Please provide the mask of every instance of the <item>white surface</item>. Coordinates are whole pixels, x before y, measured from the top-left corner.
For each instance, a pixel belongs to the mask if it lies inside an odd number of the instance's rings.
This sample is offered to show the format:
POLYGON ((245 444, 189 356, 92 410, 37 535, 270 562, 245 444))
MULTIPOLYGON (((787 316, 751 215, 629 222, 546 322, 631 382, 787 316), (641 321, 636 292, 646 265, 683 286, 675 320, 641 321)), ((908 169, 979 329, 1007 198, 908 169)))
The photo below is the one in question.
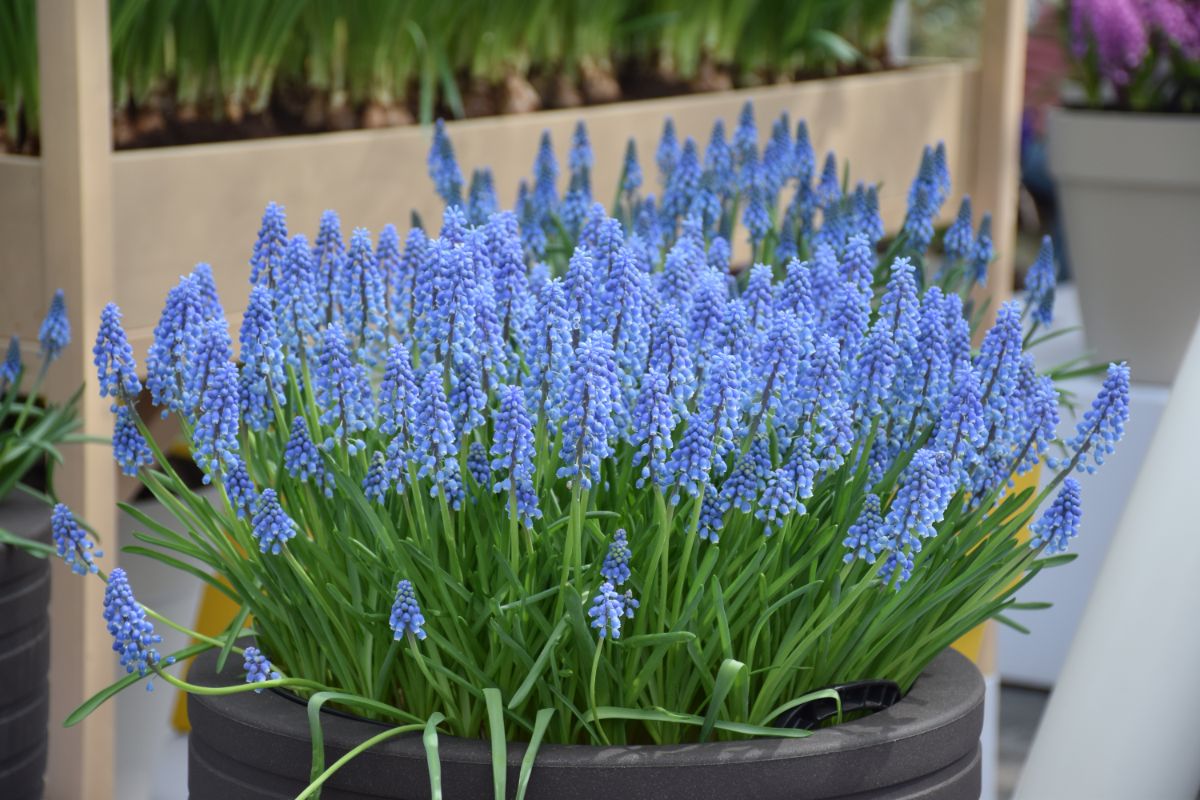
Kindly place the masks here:
POLYGON ((985 686, 984 717, 980 740, 981 746, 981 787, 980 800, 996 800, 998 791, 1000 686, 999 674, 992 672, 984 676, 985 686))
POLYGON ((1132 492, 1098 582, 1036 736, 1016 793, 1017 800, 1151 798, 1155 800, 1194 799, 1200 786, 1200 726, 1200 695, 1193 686, 1200 669, 1200 638, 1194 632, 1200 614, 1200 534, 1193 510, 1196 498, 1195 459, 1200 449, 1200 327, 1196 328, 1175 383, 1174 392, 1132 492))
MULTIPOLYGON (((1003 681, 1045 687, 1053 686, 1065 661, 1070 643, 1076 630, 1168 398, 1170 393, 1164 387, 1137 383, 1137 367, 1134 363, 1130 419, 1124 439, 1097 474, 1081 476, 1083 514, 1079 537, 1070 545, 1077 558, 1070 564, 1043 573, 1020 593, 1020 599, 1053 602, 1051 609, 1016 614, 1014 618, 1033 632, 1027 635, 1000 625, 999 646, 999 666, 1003 681)), ((1040 370, 1063 363, 1087 351, 1082 332, 1076 331, 1049 341, 1034 350, 1040 370)), ((1077 295, 1072 285, 1061 287, 1057 298, 1055 329, 1078 326, 1080 315, 1077 295)), ((1080 415, 1087 409, 1100 386, 1100 377, 1072 380, 1066 385, 1076 393, 1075 401, 1080 415)), ((1076 420, 1064 409, 1059 435, 1073 436, 1076 420)), ((1048 482, 1053 474, 1044 469, 1043 482, 1048 482)))

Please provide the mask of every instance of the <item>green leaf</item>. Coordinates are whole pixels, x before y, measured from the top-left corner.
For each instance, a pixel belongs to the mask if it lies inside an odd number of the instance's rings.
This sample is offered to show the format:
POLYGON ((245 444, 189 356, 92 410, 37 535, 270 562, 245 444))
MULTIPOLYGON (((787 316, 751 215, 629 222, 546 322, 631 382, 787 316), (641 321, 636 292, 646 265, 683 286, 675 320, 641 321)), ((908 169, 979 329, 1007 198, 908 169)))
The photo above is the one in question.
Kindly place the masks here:
POLYGON ((56 555, 56 550, 54 546, 38 541, 21 537, 0 527, 0 544, 11 545, 37 557, 50 557, 56 555))
POLYGON ((526 793, 538 750, 547 728, 555 712, 553 708, 542 708, 537 713, 533 731, 521 764, 517 789, 516 800, 523 800, 526 793))
POLYGON ((555 625, 525 678, 510 699, 507 707, 511 710, 517 708, 526 698, 536 682, 540 679, 543 672, 562 632, 566 629, 567 621, 564 616, 555 625))
POLYGON ((493 786, 496 800, 505 800, 506 794, 507 760, 505 728, 502 696, 498 688, 488 687, 483 689, 483 691, 487 711, 493 776, 493 786))
POLYGON ((405 733, 421 730, 424 726, 417 724, 411 724, 393 728, 382 732, 353 747, 307 786, 304 791, 297 795, 296 800, 306 800, 311 797, 318 797, 322 784, 340 769, 360 754, 370 748, 387 740, 405 733))
POLYGON ((740 674, 745 667, 743 663, 734 659, 727 658, 722 663, 718 670, 715 683, 704 719, 699 737, 701 742, 707 741, 717 719, 717 715, 729 691, 740 674))
MULTIPOLYGON (((68 728, 79 723, 110 698, 122 690, 152 675, 143 676, 135 672, 128 675, 99 691, 70 713, 62 725, 68 728)), ((212 644, 201 642, 184 648, 173 653, 168 657, 176 663, 191 658, 200 653, 215 648, 212 644)))
POLYGON ((441 774, 438 744, 438 734, 437 727, 445 720, 445 716, 440 712, 434 712, 426 722, 422 737, 427 762, 432 800, 442 800, 441 774))
POLYGON ((691 631, 670 631, 660 633, 635 635, 613 640, 614 645, 624 648, 638 648, 651 647, 663 645, 668 646, 695 641, 699 637, 691 631))
POLYGON ((223 670, 227 658, 234 646, 250 613, 249 608, 244 605, 239 611, 237 616, 228 629, 224 644, 218 658, 217 665, 217 671, 219 672, 223 670))
POLYGON ((1030 630, 1024 626, 1017 623, 1005 615, 1000 614, 996 614, 992 617, 999 622, 1023 634, 1030 634, 1030 630))
MULTIPOLYGON (((671 712, 661 708, 651 709, 641 709, 607 706, 596 707, 595 713, 589 712, 584 715, 586 722, 614 719, 630 720, 694 726, 702 726, 704 721, 700 716, 671 712)), ((782 738, 805 738, 811 735, 811 731, 796 729, 770 727, 718 720, 713 724, 715 729, 751 736, 782 738)))

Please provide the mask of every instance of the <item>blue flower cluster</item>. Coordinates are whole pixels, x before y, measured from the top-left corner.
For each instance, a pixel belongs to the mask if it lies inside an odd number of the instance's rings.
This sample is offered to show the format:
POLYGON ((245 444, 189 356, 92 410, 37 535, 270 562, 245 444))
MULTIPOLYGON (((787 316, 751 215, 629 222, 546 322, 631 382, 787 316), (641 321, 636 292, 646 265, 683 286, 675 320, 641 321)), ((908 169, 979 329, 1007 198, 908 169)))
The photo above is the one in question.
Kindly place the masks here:
POLYGON ((51 516, 51 530, 57 553, 71 569, 73 573, 80 575, 93 574, 99 570, 93 558, 103 556, 103 552, 95 548, 85 531, 79 524, 67 506, 61 503, 54 505, 51 516))
POLYGON ((396 597, 391 612, 389 624, 394 633, 394 639, 400 639, 406 634, 412 634, 418 639, 425 639, 427 635, 424 629, 425 621, 412 584, 408 579, 398 581, 396 597))
POLYGON ((47 364, 58 358, 62 351, 69 344, 71 337, 71 330, 66 311, 63 289, 59 289, 54 294, 47 314, 40 326, 38 338, 43 359, 47 364))
MULTIPOLYGON (((895 491, 876 488, 844 535, 847 561, 875 564, 882 578, 899 586, 920 569, 919 553, 953 504, 993 502, 1012 477, 1044 459, 1058 423, 1056 390, 1023 352, 1025 318, 1046 325, 1052 314, 1053 277, 1048 245, 1029 279, 1028 306, 1005 304, 975 353, 963 299, 993 258, 989 220, 976 221, 966 198, 945 239, 945 279, 926 280, 920 270, 951 188, 944 145, 926 148, 912 186, 904 229, 884 263, 877 256, 884 233, 876 186, 844 186, 834 153, 818 161, 806 125, 779 118, 760 149, 754 109, 746 105, 730 140, 719 123, 703 148, 667 123, 653 158, 659 172, 656 197, 630 142, 613 215, 592 199, 594 155, 584 126, 574 129, 566 164, 567 190, 561 195, 553 140, 545 134, 514 211, 498 211, 490 172, 475 170, 467 190, 445 125, 436 126, 428 164, 436 189, 447 204, 439 231, 354 230, 346 243, 337 214, 325 212, 313 241, 288 233, 283 208, 269 205, 251 259, 251 294, 240 332, 240 362, 236 361, 209 269, 201 264, 169 294, 146 365, 151 399, 189 422, 193 458, 220 485, 264 553, 278 553, 297 532, 294 492, 355 490, 399 518, 399 497, 411 487, 453 511, 484 493, 500 493, 514 524, 538 526, 552 491, 587 492, 595 503, 624 481, 687 509, 700 537, 712 543, 733 520, 769 535, 785 535, 823 484, 845 468, 862 463, 864 478, 897 480, 895 491), (762 262, 732 275, 731 246, 741 223, 762 262), (260 492, 251 478, 273 481, 260 492)), ((1069 447, 1067 465, 1089 470, 1113 449, 1128 414, 1128 370, 1117 364, 1069 447)), ((630 591, 620 595, 637 529, 614 534, 606 557, 593 559, 591 625, 613 639, 638 606, 630 591)), ((107 307, 94 351, 102 392, 130 409, 141 387, 116 306, 107 307)), ((413 585, 401 580, 391 620, 397 634, 425 635, 413 585)), ((115 452, 132 471, 149 461, 129 415, 115 452)), ((1058 542, 1071 516, 1061 509, 1044 538, 1058 542)))
MULTIPOLYGON (((109 575, 104 600, 104 617, 109 632, 114 639, 113 650, 119 654, 120 662, 128 674, 136 672, 143 676, 163 660, 154 646, 162 641, 161 636, 155 634, 153 624, 147 620, 145 611, 135 598, 124 570, 116 566, 109 575)), ((148 683, 147 689, 152 690, 152 684, 148 683)))
MULTIPOLYGON (((243 653, 244 661, 244 668, 246 672, 246 683, 251 684, 280 679, 280 673, 274 669, 269 659, 256 647, 251 646, 246 648, 243 653)), ((261 693, 262 688, 253 690, 257 693, 261 693)))

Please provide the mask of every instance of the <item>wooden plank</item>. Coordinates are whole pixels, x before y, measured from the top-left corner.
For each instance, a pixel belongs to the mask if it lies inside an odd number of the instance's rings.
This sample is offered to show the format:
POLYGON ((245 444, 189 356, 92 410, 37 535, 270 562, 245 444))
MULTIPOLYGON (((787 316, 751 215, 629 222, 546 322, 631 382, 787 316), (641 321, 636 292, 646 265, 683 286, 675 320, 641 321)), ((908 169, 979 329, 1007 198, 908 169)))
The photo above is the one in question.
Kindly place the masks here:
POLYGON ((987 289, 993 298, 992 311, 1010 296, 1013 280, 1019 182, 1020 121, 1023 101, 1027 8, 1027 0, 985 0, 981 48, 980 102, 978 108, 978 141, 975 159, 975 208, 993 213, 993 237, 998 258, 992 267, 987 289))
MULTIPOLYGON (((107 3, 94 0, 38 0, 38 39, 42 105, 42 241, 45 281, 35 307, 43 309, 51 287, 66 290, 74 341, 51 372, 50 394, 61 399, 85 380, 93 389, 84 392, 81 411, 85 433, 108 437, 112 428, 109 401, 97 397, 89 353, 102 306, 112 294, 111 132, 107 3)), ((56 566, 51 600, 52 638, 50 756, 46 796, 52 800, 105 800, 112 795, 114 775, 113 706, 105 706, 80 726, 67 730, 60 723, 80 702, 114 680, 115 669, 109 638, 102 620, 103 583, 92 578, 82 579, 56 566)), ((108 570, 116 564, 115 471, 110 451, 102 445, 64 447, 66 466, 58 473, 58 492, 79 516, 89 521, 100 534, 108 570)))
POLYGON ((0 155, 0 274, 5 280, 5 291, 0 294, 0 336, 4 347, 10 334, 18 333, 26 347, 33 340, 52 290, 47 289, 43 272, 42 211, 42 169, 40 159, 26 156, 0 155))
MULTIPOLYGON (((391 221, 404 233, 414 207, 436 232, 442 211, 425 169, 430 130, 411 127, 122 152, 114 156, 117 293, 140 359, 168 288, 198 261, 211 262, 227 312, 240 313, 247 293, 248 259, 264 206, 271 199, 286 205, 290 230, 313 235, 322 209, 333 208, 340 213, 347 237, 355 225, 375 232, 391 221)), ((549 130, 561 165, 565 161, 576 120, 585 119, 595 153, 594 196, 607 205, 612 201, 627 138, 634 135, 647 181, 643 191, 659 193, 653 156, 664 118, 672 116, 681 137, 693 135, 703 149, 715 119, 725 118, 730 134, 745 100, 755 102, 761 139, 769 135, 771 122, 785 110, 794 121, 807 118, 820 159, 830 147, 850 163, 853 178, 882 182, 881 203, 885 219, 895 229, 903 218, 907 188, 916 171, 922 145, 945 139, 958 192, 972 191, 975 121, 978 68, 970 63, 950 62, 888 72, 748 90, 450 123, 450 131, 463 171, 489 165, 494 171, 500 204, 511 208, 520 178, 530 177, 541 131, 549 130)))

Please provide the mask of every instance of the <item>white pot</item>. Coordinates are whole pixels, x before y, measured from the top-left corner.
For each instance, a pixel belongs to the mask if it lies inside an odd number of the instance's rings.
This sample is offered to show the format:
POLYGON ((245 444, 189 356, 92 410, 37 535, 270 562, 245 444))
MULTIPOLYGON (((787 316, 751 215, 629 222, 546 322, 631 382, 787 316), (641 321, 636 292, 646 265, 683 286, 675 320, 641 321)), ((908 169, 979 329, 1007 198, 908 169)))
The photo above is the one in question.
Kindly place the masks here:
POLYGON ((1107 361, 1128 360, 1136 381, 1171 384, 1200 310, 1200 115, 1159 115, 1055 109, 1049 119, 1049 166, 1056 178, 1072 269, 1078 282, 1086 338, 1096 357, 1107 361))

